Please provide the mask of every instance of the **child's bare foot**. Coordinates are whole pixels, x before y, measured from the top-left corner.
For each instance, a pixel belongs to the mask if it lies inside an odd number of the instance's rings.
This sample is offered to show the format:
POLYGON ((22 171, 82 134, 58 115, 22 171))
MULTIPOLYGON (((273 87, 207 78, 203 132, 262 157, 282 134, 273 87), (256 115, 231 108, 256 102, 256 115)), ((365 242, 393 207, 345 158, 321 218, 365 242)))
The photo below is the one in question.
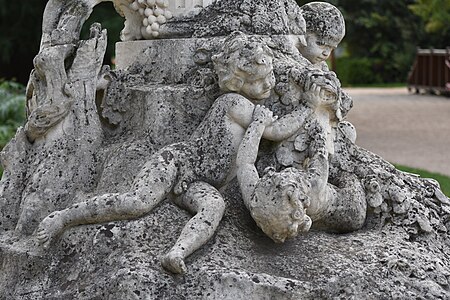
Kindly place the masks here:
POLYGON ((186 273, 187 269, 186 267, 182 256, 176 252, 170 251, 170 252, 163 256, 161 260, 161 263, 164 268, 173 273, 182 274, 186 273))
POLYGON ((310 217, 306 215, 303 221, 299 226, 298 228, 298 232, 305 233, 309 231, 312 225, 312 221, 310 217))
POLYGON ((48 248, 53 239, 64 229, 64 224, 61 216, 61 212, 57 211, 52 213, 48 216, 40 223, 36 232, 36 236, 39 242, 44 248, 48 248))

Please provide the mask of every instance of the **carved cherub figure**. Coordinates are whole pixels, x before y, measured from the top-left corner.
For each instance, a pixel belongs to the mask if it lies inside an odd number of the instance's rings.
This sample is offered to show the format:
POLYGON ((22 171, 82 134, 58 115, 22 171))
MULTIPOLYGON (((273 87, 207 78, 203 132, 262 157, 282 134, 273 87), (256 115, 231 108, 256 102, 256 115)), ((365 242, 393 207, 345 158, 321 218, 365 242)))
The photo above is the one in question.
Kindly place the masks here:
MULTIPOLYGON (((224 201, 217 189, 222 186, 233 173, 236 153, 246 129, 251 122, 255 104, 243 96, 235 93, 228 93, 217 99, 198 128, 187 141, 166 146, 150 157, 136 177, 130 191, 122 194, 113 193, 96 196, 60 211, 53 212, 41 222, 36 232, 37 238, 47 248, 53 239, 67 228, 79 225, 105 222, 135 218, 145 215, 167 196, 172 195, 176 196, 174 202, 179 206, 195 214, 184 227, 176 243, 162 259, 163 267, 175 273, 182 273, 186 271, 184 259, 208 241, 214 233, 223 215, 224 209, 224 201)), ((232 75, 228 80, 237 84, 227 85, 229 90, 242 93, 251 99, 261 99, 269 94, 273 87, 272 56, 261 40, 259 44, 252 38, 238 34, 230 37, 223 45, 223 51, 229 51, 229 44, 239 45, 233 49, 241 54, 235 56, 240 62, 221 60, 221 55, 214 60, 230 72, 219 72, 219 80, 224 80, 225 74, 232 75), (259 76, 259 70, 264 76, 259 76)), ((263 137, 275 141, 280 141, 293 134, 301 127, 309 110, 296 110, 264 128, 263 137)))
POLYGON ((325 62, 328 58, 333 50, 336 48, 343 38, 345 34, 345 21, 340 11, 334 6, 325 2, 311 2, 301 6, 302 14, 306 22, 306 44, 299 43, 296 45, 301 54, 308 60, 319 68, 325 71, 329 70, 327 65, 325 62))
MULTIPOLYGON (((332 50, 337 47, 345 33, 345 25, 343 17, 337 8, 326 2, 311 2, 301 7, 306 26, 306 44, 294 40, 294 45, 303 58, 296 57, 297 63, 291 64, 288 68, 281 68, 277 77, 280 78, 275 89, 281 97, 279 103, 275 102, 273 105, 265 104, 280 115, 288 112, 300 103, 312 106, 314 110, 314 117, 325 127, 327 142, 327 148, 330 155, 334 155, 335 139, 341 126, 337 124, 343 121, 353 104, 351 99, 341 88, 339 80, 334 72, 330 72, 325 61, 329 56, 332 50), (313 82, 321 91, 321 97, 328 97, 327 101, 314 104, 314 99, 307 99, 306 94, 293 89, 288 80, 293 80, 306 91, 313 82), (289 76, 284 75, 288 69, 289 76)), ((278 148, 276 155, 278 162, 285 167, 302 165, 307 155, 306 151, 309 137, 304 130, 300 130, 296 135, 283 142, 278 148)), ((352 131, 351 135, 356 137, 356 132, 352 131)))
POLYGON ((345 35, 345 21, 343 15, 336 7, 329 3, 325 2, 310 2, 301 7, 303 17, 306 23, 306 32, 305 37, 306 41, 306 45, 299 43, 297 47, 302 56, 311 63, 313 68, 321 70, 335 77, 335 81, 339 84, 339 90, 338 101, 336 107, 336 114, 338 121, 342 120, 351 108, 353 104, 352 100, 345 92, 340 89, 340 84, 335 73, 330 71, 326 62, 332 52, 340 43, 345 35))
MULTIPOLYGON (((334 74, 315 69, 299 69, 295 67, 290 69, 289 75, 288 86, 281 98, 281 103, 289 103, 280 107, 285 110, 305 109, 301 107, 307 107, 313 111, 308 118, 309 121, 317 120, 324 126, 326 133, 326 144, 328 153, 334 154, 334 129, 339 119, 339 105, 340 85, 334 74)), ((278 163, 284 167, 293 167, 302 169, 304 161, 308 155, 307 151, 308 145, 313 137, 308 134, 304 125, 295 134, 289 137, 276 146, 275 156, 278 163)))
POLYGON ((220 52, 211 58, 214 64, 214 68, 219 78, 219 87, 226 92, 239 92, 245 94, 251 99, 261 100, 269 97, 275 83, 275 79, 272 62, 273 60, 272 50, 264 43, 260 37, 246 35, 236 30, 226 39, 220 52), (249 65, 249 61, 254 62, 249 65))
POLYGON ((240 145, 238 151, 236 163, 237 167, 237 176, 244 202, 259 227, 271 238, 276 242, 284 242, 286 238, 291 238, 295 236, 300 232, 305 232, 309 230, 311 225, 311 218, 305 214, 305 209, 309 206, 308 199, 304 192, 310 189, 310 184, 304 180, 301 172, 294 168, 287 168, 280 172, 276 172, 269 166, 265 171, 265 175, 260 178, 254 164, 257 158, 259 144, 266 126, 269 126, 275 119, 271 111, 266 108, 261 106, 256 106, 253 115, 253 122, 249 125, 240 145))
MULTIPOLYGON (((247 129, 238 151, 236 163, 238 168, 237 175, 245 204, 259 227, 275 242, 283 242, 288 238, 294 237, 300 232, 307 232, 312 224, 317 228, 334 232, 347 232, 361 228, 365 220, 367 207, 363 188, 356 176, 348 176, 338 187, 328 184, 329 167, 326 140, 326 126, 316 119, 312 120, 307 128, 308 134, 315 138, 308 148, 309 156, 304 170, 290 167, 278 172, 270 170, 260 179, 255 166, 258 150, 258 146, 265 127, 273 121, 272 113, 268 110, 263 108, 257 108, 253 116, 254 120, 247 129)), ((328 96, 324 98, 320 87, 312 83, 310 87, 310 97, 316 103, 330 100, 328 96)))
POLYGON ((306 24, 305 29, 305 36, 299 35, 289 37, 291 42, 298 51, 301 57, 296 56, 297 62, 293 67, 295 71, 303 76, 303 87, 308 88, 309 86, 308 81, 315 76, 325 76, 332 80, 338 88, 338 100, 335 105, 335 114, 337 121, 341 121, 346 115, 353 105, 352 99, 340 88, 340 83, 335 73, 330 71, 326 62, 331 54, 332 50, 338 46, 345 34, 345 24, 343 16, 335 6, 325 2, 312 2, 306 4, 301 7, 302 15, 306 24))

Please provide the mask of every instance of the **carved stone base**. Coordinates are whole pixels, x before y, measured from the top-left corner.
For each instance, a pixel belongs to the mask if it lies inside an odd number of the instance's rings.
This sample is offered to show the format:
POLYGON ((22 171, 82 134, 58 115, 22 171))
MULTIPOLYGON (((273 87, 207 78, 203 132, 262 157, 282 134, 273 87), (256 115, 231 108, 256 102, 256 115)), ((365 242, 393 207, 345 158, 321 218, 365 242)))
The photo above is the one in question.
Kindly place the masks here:
POLYGON ((29 241, 13 246, 2 240, 0 257, 3 267, 0 277, 1 296, 7 299, 239 299, 413 299, 417 297, 427 299, 444 299, 450 296, 448 289, 450 270, 448 259, 448 245, 437 235, 409 242, 407 233, 394 225, 379 229, 370 224, 356 233, 341 235, 313 232, 282 244, 275 244, 258 228, 243 205, 235 185, 228 186, 226 213, 217 233, 212 240, 186 260, 188 271, 184 276, 170 274, 161 267, 159 259, 172 246, 185 223, 191 216, 169 202, 165 202, 148 215, 137 220, 82 226, 68 230, 49 251, 40 251, 29 241))

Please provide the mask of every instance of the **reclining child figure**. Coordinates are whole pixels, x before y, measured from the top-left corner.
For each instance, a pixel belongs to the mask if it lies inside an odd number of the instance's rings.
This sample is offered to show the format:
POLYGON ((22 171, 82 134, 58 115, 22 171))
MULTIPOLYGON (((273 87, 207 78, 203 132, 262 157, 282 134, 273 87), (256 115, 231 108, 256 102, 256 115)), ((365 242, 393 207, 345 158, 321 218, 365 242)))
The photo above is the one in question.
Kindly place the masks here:
MULTIPOLYGON (((54 238, 70 227, 85 224, 90 224, 137 218, 149 213, 155 206, 168 196, 172 195, 176 204, 194 214, 185 226, 175 244, 162 259, 162 265, 173 273, 186 273, 184 259, 208 241, 214 233, 223 215, 225 207, 223 197, 217 190, 235 175, 232 171, 234 167, 237 150, 247 128, 251 122, 256 102, 269 96, 274 85, 274 79, 271 50, 257 37, 249 37, 242 34, 233 34, 225 42, 222 49, 226 54, 213 57, 213 61, 218 67, 219 79, 228 90, 236 92, 223 95, 216 100, 202 122, 188 140, 163 147, 149 158, 136 177, 128 193, 110 193, 93 197, 63 210, 53 212, 42 221, 36 231, 37 238, 44 247, 48 247, 54 238), (235 60, 228 59, 236 56, 235 60), (242 93, 245 97, 236 93, 242 93)), ((280 141, 295 133, 302 125, 310 110, 298 109, 265 126, 262 137, 274 141, 280 141)), ((303 89, 298 86, 298 90, 301 94, 303 89)))

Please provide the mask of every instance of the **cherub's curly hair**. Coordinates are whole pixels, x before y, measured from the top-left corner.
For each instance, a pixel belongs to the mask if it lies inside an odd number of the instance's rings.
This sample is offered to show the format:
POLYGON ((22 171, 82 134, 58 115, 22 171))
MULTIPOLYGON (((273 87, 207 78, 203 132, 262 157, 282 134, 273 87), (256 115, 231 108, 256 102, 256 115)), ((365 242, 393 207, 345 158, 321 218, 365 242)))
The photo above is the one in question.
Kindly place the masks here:
POLYGON ((308 194, 311 187, 310 183, 305 179, 306 173, 295 168, 286 168, 280 172, 268 171, 260 180, 256 186, 249 204, 249 209, 253 218, 257 224, 270 238, 276 242, 283 242, 286 238, 290 238, 297 235, 297 228, 292 227, 293 220, 298 219, 304 215, 304 210, 303 203, 285 197, 286 190, 290 185, 295 189, 300 188, 304 194, 308 194))
POLYGON ((342 13, 334 6, 329 3, 323 2, 311 2, 301 6, 302 14, 306 22, 306 29, 307 33, 315 33, 320 40, 325 42, 329 41, 336 44, 341 41, 345 34, 345 22, 342 13))

